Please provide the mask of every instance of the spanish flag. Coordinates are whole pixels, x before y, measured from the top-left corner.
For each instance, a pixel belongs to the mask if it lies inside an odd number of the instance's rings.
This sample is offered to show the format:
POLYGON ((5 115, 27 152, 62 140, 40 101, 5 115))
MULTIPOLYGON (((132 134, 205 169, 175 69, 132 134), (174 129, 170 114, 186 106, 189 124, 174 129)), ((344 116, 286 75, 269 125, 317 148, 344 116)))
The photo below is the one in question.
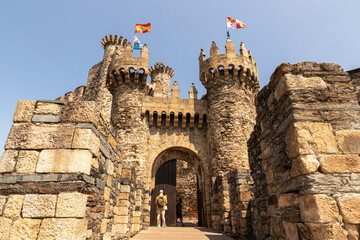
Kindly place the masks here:
POLYGON ((142 33, 151 32, 151 24, 149 23, 145 24, 136 24, 135 31, 135 33, 142 33))

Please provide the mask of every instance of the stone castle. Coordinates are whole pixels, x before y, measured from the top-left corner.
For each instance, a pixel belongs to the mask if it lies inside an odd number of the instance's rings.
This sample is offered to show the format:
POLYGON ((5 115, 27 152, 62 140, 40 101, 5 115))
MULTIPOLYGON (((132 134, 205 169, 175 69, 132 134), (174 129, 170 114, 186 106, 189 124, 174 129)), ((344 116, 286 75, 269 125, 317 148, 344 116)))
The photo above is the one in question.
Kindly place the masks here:
POLYGON ((338 64, 307 62, 295 64, 281 64, 272 75, 269 84, 260 91, 257 67, 254 58, 241 42, 239 55, 230 39, 226 41, 226 53, 220 54, 217 45, 212 42, 209 59, 201 49, 199 60, 199 79, 208 92, 199 100, 194 84, 190 88, 188 100, 179 98, 179 88, 176 81, 171 85, 174 70, 163 63, 148 67, 149 51, 145 44, 139 57, 134 57, 131 43, 121 37, 109 35, 102 40, 104 59, 90 69, 87 84, 55 100, 19 101, 13 118, 14 122, 5 145, 5 151, 0 160, 0 239, 127 239, 153 224, 154 199, 160 187, 169 191, 169 215, 175 207, 176 199, 170 198, 176 176, 183 179, 177 192, 185 191, 186 182, 191 182, 197 201, 198 224, 222 232, 239 239, 359 239, 360 213, 360 68, 346 73, 338 64), (196 180, 185 178, 190 165, 196 180), (175 172, 170 170, 173 160, 188 162, 174 165, 175 172), (161 174, 169 174, 165 179, 161 174))

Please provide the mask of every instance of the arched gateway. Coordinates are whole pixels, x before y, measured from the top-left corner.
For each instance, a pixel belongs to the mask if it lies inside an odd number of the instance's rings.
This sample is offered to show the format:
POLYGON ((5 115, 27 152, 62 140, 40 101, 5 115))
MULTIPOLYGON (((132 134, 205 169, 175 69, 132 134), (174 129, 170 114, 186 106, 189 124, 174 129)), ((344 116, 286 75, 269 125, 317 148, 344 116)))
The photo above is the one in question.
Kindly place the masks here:
MULTIPOLYGON (((209 174, 208 169, 204 168, 205 162, 196 153, 189 149, 182 147, 176 147, 176 146, 164 150, 158 155, 152 165, 151 178, 151 199, 155 199, 156 195, 158 194, 160 189, 164 190, 168 197, 168 210, 166 216, 167 225, 170 226, 175 224, 176 220, 175 212, 176 198, 176 172, 181 169, 176 169, 176 161, 182 160, 188 162, 195 171, 197 182, 196 196, 192 196, 197 199, 197 206, 198 226, 207 226, 207 217, 206 208, 209 204, 210 191, 209 174)), ((151 206, 151 220, 150 225, 156 225, 156 206, 155 201, 152 201, 151 206)))

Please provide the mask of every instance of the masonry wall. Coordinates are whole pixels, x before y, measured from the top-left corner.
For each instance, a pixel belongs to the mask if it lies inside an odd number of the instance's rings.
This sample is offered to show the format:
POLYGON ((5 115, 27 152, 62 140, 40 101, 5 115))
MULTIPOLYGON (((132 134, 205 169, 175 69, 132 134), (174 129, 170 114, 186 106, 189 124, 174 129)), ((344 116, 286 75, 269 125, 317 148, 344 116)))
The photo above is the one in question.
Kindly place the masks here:
POLYGON ((119 239, 133 235, 142 228, 142 210, 138 206, 142 203, 145 190, 143 185, 136 180, 134 170, 121 162, 121 152, 115 141, 116 133, 102 115, 98 113, 95 102, 85 101, 64 102, 60 101, 24 101, 20 100, 18 104, 13 118, 14 124, 11 129, 5 147, 5 151, 0 160, 0 239, 37 239, 65 237, 71 239, 119 239))
POLYGON ((253 228, 258 239, 264 239, 270 237, 277 239, 359 239, 360 207, 360 194, 358 186, 360 167, 360 108, 356 95, 356 88, 348 73, 344 73, 339 65, 326 63, 318 64, 314 62, 303 62, 294 65, 283 64, 278 67, 271 78, 270 84, 263 88, 258 96, 257 107, 257 123, 251 138, 248 143, 250 160, 255 187, 255 197, 253 204, 255 208, 253 215, 253 228))
POLYGON ((181 160, 177 160, 176 165, 176 201, 177 203, 181 197, 182 201, 182 206, 184 214, 183 215, 186 219, 189 215, 190 210, 197 210, 198 206, 197 197, 197 181, 196 170, 190 163, 181 160))

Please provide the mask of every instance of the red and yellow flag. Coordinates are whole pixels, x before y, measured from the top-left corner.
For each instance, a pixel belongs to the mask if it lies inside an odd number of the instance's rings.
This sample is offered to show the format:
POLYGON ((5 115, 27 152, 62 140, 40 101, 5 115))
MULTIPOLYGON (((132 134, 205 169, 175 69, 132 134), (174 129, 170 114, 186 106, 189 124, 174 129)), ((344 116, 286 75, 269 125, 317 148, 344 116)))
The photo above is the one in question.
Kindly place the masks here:
POLYGON ((142 33, 151 32, 151 24, 149 23, 145 24, 136 24, 135 31, 135 33, 142 33))
POLYGON ((226 17, 227 28, 234 28, 232 29, 244 28, 247 26, 242 22, 241 21, 234 18, 228 17, 226 17))

